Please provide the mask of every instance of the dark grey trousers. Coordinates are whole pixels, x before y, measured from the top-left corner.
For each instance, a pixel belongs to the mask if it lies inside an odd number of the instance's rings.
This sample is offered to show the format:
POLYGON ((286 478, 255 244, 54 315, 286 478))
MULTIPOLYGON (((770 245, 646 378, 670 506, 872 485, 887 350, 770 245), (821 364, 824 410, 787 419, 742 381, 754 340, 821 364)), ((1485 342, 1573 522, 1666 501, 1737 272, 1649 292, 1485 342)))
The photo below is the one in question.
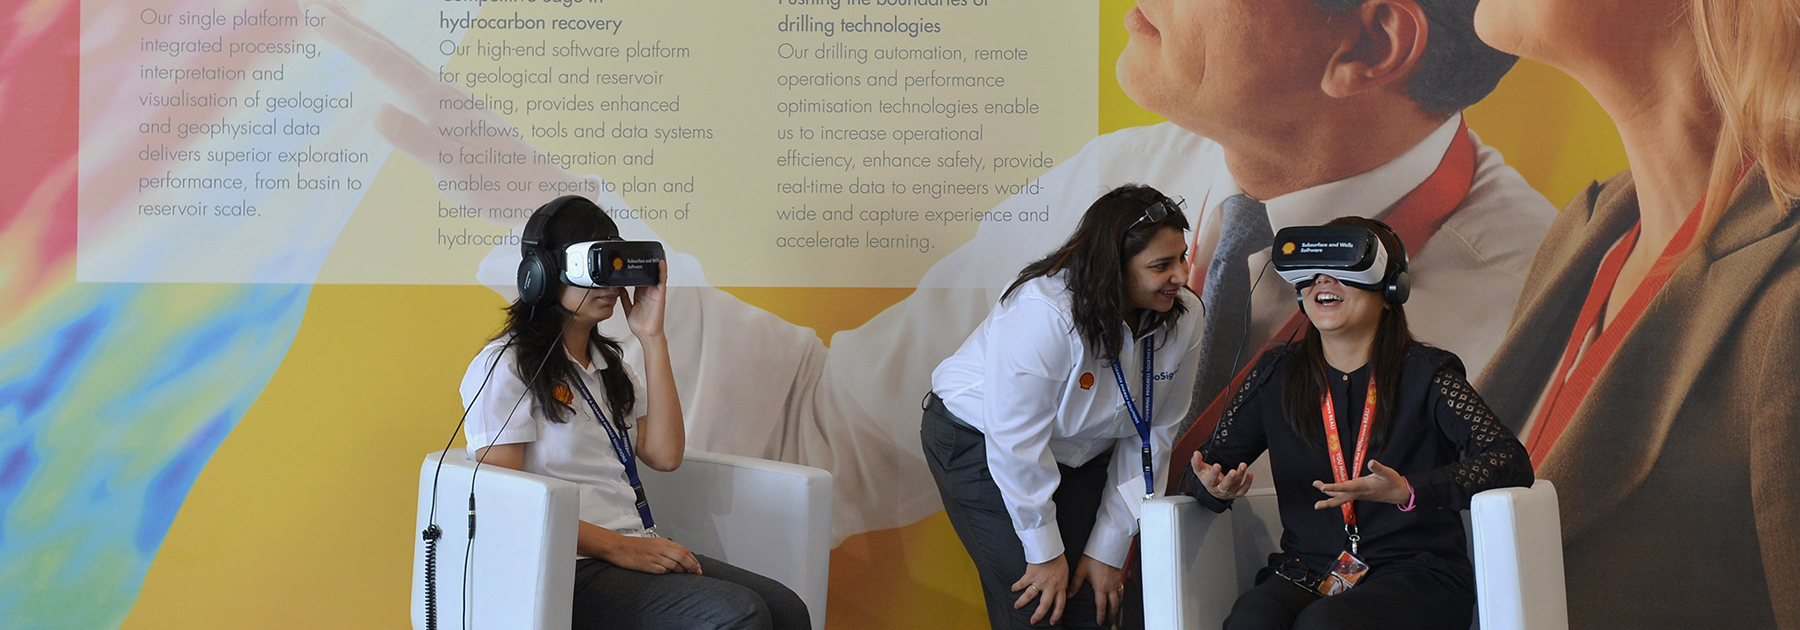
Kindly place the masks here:
MULTIPOLYGON (((923 450, 951 522, 980 575, 991 626, 995 630, 1015 628, 1094 628, 1095 605, 1092 587, 1086 585, 1066 603, 1060 624, 1052 626, 1047 617, 1034 626, 1029 621, 1037 606, 1036 600, 1016 611, 1012 606, 1019 596, 1010 587, 1025 574, 1026 563, 1023 546, 1015 532, 1003 498, 988 469, 983 434, 958 422, 933 395, 922 419, 921 435, 923 450)), ((1053 497, 1059 529, 1071 561, 1069 567, 1071 576, 1096 520, 1106 483, 1110 455, 1109 451, 1079 467, 1059 466, 1063 478, 1053 497)))
POLYGON ((575 630, 665 629, 670 630, 811 630, 809 613, 804 602, 790 589, 776 581, 696 553, 703 574, 674 573, 657 575, 622 568, 602 560, 591 558, 577 561, 572 626, 575 630))

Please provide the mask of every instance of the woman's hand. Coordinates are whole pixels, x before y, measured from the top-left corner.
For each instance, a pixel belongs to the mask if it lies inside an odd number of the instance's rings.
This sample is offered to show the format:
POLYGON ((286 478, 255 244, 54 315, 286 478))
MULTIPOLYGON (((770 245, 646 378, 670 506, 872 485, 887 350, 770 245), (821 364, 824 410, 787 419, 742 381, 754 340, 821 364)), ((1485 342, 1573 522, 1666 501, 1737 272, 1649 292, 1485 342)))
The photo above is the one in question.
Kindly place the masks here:
POLYGON ((664 317, 665 291, 668 272, 666 260, 659 262, 659 279, 657 284, 637 287, 629 294, 621 292, 618 305, 625 311, 628 326, 634 335, 641 341, 664 337, 664 317))
POLYGON ((1110 616, 1117 613, 1123 596, 1122 569, 1113 567, 1089 556, 1083 555, 1080 560, 1068 586, 1067 597, 1073 597, 1084 583, 1092 584, 1096 608, 1095 624, 1104 625, 1110 616))
POLYGON ((599 557, 619 567, 652 574, 681 573, 701 574, 701 568, 696 558, 688 549, 671 540, 655 537, 637 537, 621 535, 604 548, 599 557))
POLYGON ((1069 571, 1066 557, 1058 556, 1044 563, 1028 564, 1024 575, 1010 588, 1014 592, 1024 591, 1015 603, 1015 610, 1023 608, 1033 599, 1038 599, 1039 604, 1031 619, 1032 624, 1040 623, 1047 615, 1051 624, 1059 623, 1068 596, 1067 592, 1069 571))
POLYGON ((1374 501, 1396 504, 1406 503, 1412 495, 1409 483, 1404 476, 1374 460, 1369 460, 1368 467, 1371 473, 1346 482, 1328 484, 1322 481, 1315 481, 1313 486, 1328 495, 1327 499, 1315 503, 1315 509, 1330 509, 1351 501, 1374 501))
POLYGON ((1207 464, 1199 451, 1195 451, 1191 459, 1191 467, 1209 494, 1222 501, 1232 500, 1244 496, 1252 484, 1253 474, 1248 471, 1248 463, 1241 463, 1236 469, 1224 472, 1218 464, 1207 464))
MULTIPOLYGON (((501 115, 489 109, 455 110, 442 108, 438 103, 451 100, 466 101, 473 99, 472 91, 419 61, 415 56, 357 17, 335 0, 302 0, 298 5, 308 16, 319 20, 314 29, 325 40, 348 54, 396 97, 399 105, 381 105, 375 120, 375 130, 393 145, 430 170, 438 182, 461 180, 480 175, 496 180, 539 182, 561 191, 580 191, 580 178, 550 161, 501 115), (534 156, 512 165, 473 164, 453 158, 464 154, 481 155, 493 152, 534 156), (452 138, 437 131, 442 126, 472 125, 479 121, 497 134, 452 138)), ((519 204, 517 193, 448 191, 443 194, 453 203, 481 207, 505 207, 519 204)), ((525 218, 495 221, 512 226, 523 226, 525 218)))

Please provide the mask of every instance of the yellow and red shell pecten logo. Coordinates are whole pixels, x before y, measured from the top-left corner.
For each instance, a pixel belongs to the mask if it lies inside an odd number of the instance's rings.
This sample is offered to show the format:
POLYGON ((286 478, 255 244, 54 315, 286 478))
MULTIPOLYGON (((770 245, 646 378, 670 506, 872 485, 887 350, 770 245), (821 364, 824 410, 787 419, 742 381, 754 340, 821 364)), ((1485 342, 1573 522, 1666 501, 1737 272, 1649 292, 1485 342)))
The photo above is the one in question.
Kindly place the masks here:
POLYGON ((621 257, 615 257, 612 261, 611 265, 614 271, 619 271, 624 267, 625 263, 624 259, 621 257))
POLYGON ((1090 389, 1093 385, 1095 380, 1094 375, 1090 372, 1084 372, 1079 378, 1078 383, 1081 389, 1086 390, 1090 389))
POLYGON ((1287 242, 1282 246, 1281 250, 1284 255, 1290 255, 1295 251, 1296 247, 1295 243, 1291 242, 1287 242))
POLYGON ((573 399, 572 393, 566 385, 562 384, 557 384, 553 390, 552 394, 555 399, 559 402, 566 405, 571 404, 573 399))

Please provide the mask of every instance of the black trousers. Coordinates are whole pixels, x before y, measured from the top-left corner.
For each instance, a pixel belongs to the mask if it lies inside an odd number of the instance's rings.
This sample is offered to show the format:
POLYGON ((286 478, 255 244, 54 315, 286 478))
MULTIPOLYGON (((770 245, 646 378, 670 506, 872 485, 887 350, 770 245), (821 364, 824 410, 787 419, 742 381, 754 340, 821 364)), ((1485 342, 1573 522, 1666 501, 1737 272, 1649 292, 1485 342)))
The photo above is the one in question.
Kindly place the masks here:
POLYGON ((811 630, 809 611, 798 595, 777 581, 696 553, 704 575, 682 573, 652 574, 622 568, 597 558, 582 559, 577 562, 571 627, 578 630, 811 630))
MULTIPOLYGON (((1022 543, 1015 532, 1003 498, 988 469, 984 435, 956 420, 933 394, 923 415, 921 433, 923 450, 952 525, 979 572, 991 625, 996 630, 1015 628, 1093 628, 1096 610, 1091 586, 1085 586, 1067 601, 1060 624, 1050 625, 1048 616, 1035 625, 1029 622, 1039 603, 1035 600, 1017 611, 1013 607, 1020 594, 1010 589, 1024 574, 1027 564, 1022 543)), ((1059 466, 1063 478, 1053 497, 1071 577, 1095 522, 1108 477, 1110 451, 1079 467, 1059 466)))
POLYGON ((1258 585, 1240 595, 1224 625, 1225 630, 1314 630, 1331 629, 1354 630, 1467 630, 1471 625, 1475 603, 1474 592, 1469 585, 1457 583, 1438 571, 1399 562, 1374 568, 1350 590, 1330 597, 1323 597, 1300 588, 1266 568, 1258 574, 1258 585))

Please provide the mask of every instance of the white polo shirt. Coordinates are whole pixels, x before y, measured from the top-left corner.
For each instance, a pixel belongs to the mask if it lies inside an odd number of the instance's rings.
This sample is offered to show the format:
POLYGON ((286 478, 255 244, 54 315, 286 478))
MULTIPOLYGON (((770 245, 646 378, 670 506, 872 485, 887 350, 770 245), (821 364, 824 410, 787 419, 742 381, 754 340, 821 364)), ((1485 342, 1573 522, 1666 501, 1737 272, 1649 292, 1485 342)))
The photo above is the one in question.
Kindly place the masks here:
MULTIPOLYGON (((1081 466, 1108 449, 1113 452, 1108 484, 1094 529, 1082 553, 1115 567, 1122 567, 1137 529, 1136 516, 1145 494, 1140 451, 1142 443, 1127 409, 1110 361, 1099 359, 1072 329, 1071 294, 1060 275, 1026 281, 1008 298, 999 302, 954 355, 941 362, 932 375, 932 386, 951 412, 985 435, 989 470, 1003 497, 1029 563, 1042 563, 1065 553, 1052 498, 1061 478, 1057 465, 1081 466)), ((1142 347, 1153 347, 1153 397, 1151 441, 1158 491, 1167 477, 1167 450, 1188 406, 1199 353, 1201 313, 1198 298, 1184 290, 1179 294, 1188 311, 1172 326, 1145 332, 1143 337, 1125 339, 1120 351, 1120 367, 1134 404, 1143 407, 1142 347)))
MULTIPOLYGON (((475 458, 478 449, 498 444, 524 443, 523 471, 572 482, 578 486, 579 520, 626 535, 642 536, 644 529, 626 471, 612 447, 607 434, 577 388, 569 387, 571 413, 563 413, 564 422, 552 422, 536 405, 514 367, 518 354, 510 349, 501 357, 499 353, 506 342, 504 338, 489 342, 469 365, 459 389, 465 406, 470 408, 465 428, 469 458, 475 458), (469 405, 492 368, 492 374, 476 405, 469 405)), ((569 361, 604 413, 610 413, 611 406, 600 378, 604 366, 599 347, 590 347, 591 366, 583 368, 562 348, 550 360, 569 361)), ((637 399, 627 416, 626 425, 631 429, 644 414, 646 395, 635 366, 624 363, 637 399)), ((622 435, 635 441, 634 437, 629 432, 622 435)))

